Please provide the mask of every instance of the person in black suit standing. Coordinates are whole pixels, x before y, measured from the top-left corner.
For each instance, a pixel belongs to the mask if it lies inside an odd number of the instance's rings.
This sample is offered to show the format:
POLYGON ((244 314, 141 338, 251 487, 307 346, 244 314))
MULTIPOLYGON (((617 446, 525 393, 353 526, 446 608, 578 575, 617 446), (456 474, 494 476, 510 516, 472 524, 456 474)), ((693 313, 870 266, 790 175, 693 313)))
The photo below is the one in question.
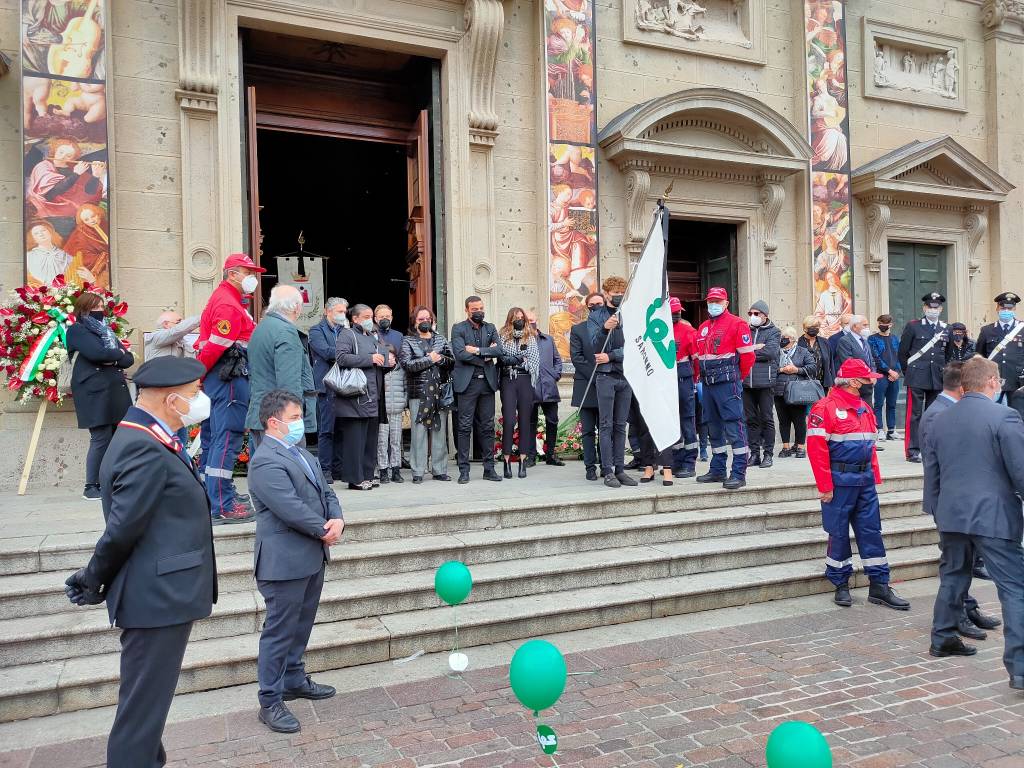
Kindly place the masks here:
POLYGON ((935 656, 974 655, 976 648, 964 645, 956 633, 962 615, 961 610, 970 582, 975 551, 981 553, 997 589, 1004 620, 1004 663, 1012 690, 1024 690, 1024 519, 1020 497, 1024 494, 1024 423, 1017 411, 994 402, 1002 387, 997 363, 978 356, 966 361, 960 369, 964 398, 936 417, 930 426, 922 457, 925 471, 924 512, 933 515, 941 537, 940 585, 934 608, 930 653, 935 656))
MULTIPOLYGON (((850 321, 841 333, 835 347, 834 364, 837 370, 847 359, 856 358, 864 361, 871 371, 875 371, 877 367, 868 340, 871 334, 870 327, 866 317, 861 315, 850 315, 850 321)), ((860 397, 868 403, 873 403, 874 382, 860 388, 860 397)), ((883 450, 877 445, 878 450, 883 450)))
POLYGON ((108 768, 159 768, 167 763, 161 737, 177 683, 192 623, 209 616, 217 597, 216 569, 209 503, 204 486, 175 434, 181 427, 199 423, 210 416, 210 400, 199 386, 206 366, 193 359, 166 356, 144 363, 133 377, 139 392, 137 405, 129 408, 114 434, 99 471, 105 527, 88 565, 67 579, 65 592, 74 604, 91 605, 106 601, 110 622, 121 629, 121 678, 117 710, 107 745, 108 768))
POLYGON ((485 322, 485 309, 483 299, 474 295, 464 300, 467 319, 454 325, 451 334, 451 345, 456 360, 453 375, 453 388, 457 398, 457 452, 460 475, 458 482, 464 484, 469 482, 470 464, 470 434, 474 435, 475 442, 481 449, 484 467, 483 479, 493 481, 501 481, 501 477, 494 471, 494 433, 495 395, 499 382, 497 363, 501 358, 497 329, 493 324, 485 322))
POLYGON ((317 612, 331 547, 339 541, 345 526, 339 502, 314 457, 297 445, 303 438, 303 410, 300 398, 285 389, 268 391, 259 404, 259 418, 265 438, 254 453, 249 468, 249 485, 256 515, 254 577, 268 608, 259 642, 258 669, 260 710, 257 718, 271 730, 280 733, 298 733, 301 725, 283 702, 297 698, 319 700, 335 696, 335 688, 313 682, 305 671, 303 658, 317 612))
MULTIPOLYGON (((570 358, 574 368, 573 390, 571 404, 579 409, 581 428, 581 439, 587 481, 598 481, 598 457, 596 437, 599 413, 596 384, 594 380, 596 363, 592 332, 586 321, 573 326, 570 332, 570 358)), ((605 296, 601 293, 592 293, 586 297, 585 303, 589 312, 596 312, 605 308, 605 296)))

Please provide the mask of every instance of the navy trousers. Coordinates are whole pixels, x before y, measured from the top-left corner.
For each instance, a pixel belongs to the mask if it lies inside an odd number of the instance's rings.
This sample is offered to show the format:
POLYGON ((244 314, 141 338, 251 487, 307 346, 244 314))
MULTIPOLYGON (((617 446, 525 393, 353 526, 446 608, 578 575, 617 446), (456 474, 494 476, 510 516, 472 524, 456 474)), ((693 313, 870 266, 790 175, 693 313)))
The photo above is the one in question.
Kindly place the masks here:
POLYGON ((303 659, 316 615, 324 582, 325 566, 314 574, 304 578, 280 581, 257 580, 257 586, 266 603, 266 615, 259 642, 257 669, 259 685, 258 697, 261 707, 267 707, 282 701, 284 690, 304 687, 306 675, 303 659))
POLYGON ((848 582, 852 574, 852 552, 850 540, 850 527, 854 532, 860 558, 866 574, 872 583, 888 584, 889 580, 889 568, 881 532, 880 511, 876 487, 872 484, 863 486, 834 486, 832 500, 821 504, 824 529, 829 535, 826 557, 826 578, 837 586, 848 582))
POLYGON ((677 378, 678 386, 679 410, 681 434, 681 441, 673 451, 673 471, 695 470, 698 453, 699 443, 696 430, 695 412, 696 412, 694 385, 692 376, 677 378))
POLYGON ((242 447, 250 393, 249 378, 242 376, 223 382, 218 375, 219 366, 215 366, 203 381, 203 389, 211 401, 208 442, 203 443, 204 462, 207 492, 211 505, 211 514, 215 517, 234 508, 236 491, 233 480, 233 469, 242 447))
POLYGON ((703 384, 703 414, 708 426, 713 455, 710 464, 710 473, 717 475, 725 475, 727 468, 727 454, 731 446, 733 456, 732 471, 731 475, 736 478, 745 479, 749 452, 744 415, 742 388, 740 381, 703 384))
POLYGON ((342 448, 343 438, 342 431, 336 421, 334 407, 334 396, 330 393, 318 393, 317 406, 318 427, 317 456, 323 472, 327 478, 340 478, 343 472, 343 453, 342 448))

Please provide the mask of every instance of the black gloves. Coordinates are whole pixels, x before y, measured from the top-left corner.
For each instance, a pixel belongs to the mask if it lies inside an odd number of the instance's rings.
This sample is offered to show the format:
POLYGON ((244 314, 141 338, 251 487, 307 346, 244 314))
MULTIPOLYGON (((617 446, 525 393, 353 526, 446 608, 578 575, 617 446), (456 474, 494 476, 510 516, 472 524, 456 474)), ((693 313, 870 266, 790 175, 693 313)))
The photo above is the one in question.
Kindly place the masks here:
POLYGON ((105 595, 102 589, 95 589, 89 586, 86 580, 85 569, 80 569, 66 580, 65 593, 73 604, 81 606, 98 604, 104 601, 105 595))

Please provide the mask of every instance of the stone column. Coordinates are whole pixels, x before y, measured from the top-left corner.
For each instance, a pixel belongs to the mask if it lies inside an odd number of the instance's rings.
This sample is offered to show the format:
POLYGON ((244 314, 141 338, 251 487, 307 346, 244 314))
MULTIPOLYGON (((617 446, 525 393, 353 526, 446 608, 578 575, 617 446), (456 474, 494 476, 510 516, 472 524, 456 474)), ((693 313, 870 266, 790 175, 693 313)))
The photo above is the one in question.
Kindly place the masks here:
MULTIPOLYGON (((493 148, 498 132, 498 120, 494 105, 494 83, 496 62, 504 28, 504 10, 500 0, 468 0, 465 10, 467 61, 469 158, 468 175, 469 242, 465 252, 471 266, 469 290, 483 298, 486 304, 493 305, 491 299, 497 278, 493 148)), ((463 296, 450 297, 456 318, 463 296)))
POLYGON ((219 279, 222 260, 220 216, 221 200, 220 168, 218 158, 218 111, 219 17, 217 0, 188 0, 179 4, 179 88, 176 92, 180 107, 181 133, 181 197, 183 209, 183 292, 185 314, 201 311, 219 279))
MULTIPOLYGON (((1002 205, 994 207, 989 223, 992 288, 994 292, 1010 289, 1024 281, 1024 251, 1020 246, 1024 239, 1024 163, 1019 150, 1024 143, 1024 123, 1021 119, 1021 84, 1024 80, 1024 0, 986 0, 981 11, 985 29, 986 116, 988 144, 988 164, 1016 186, 1002 205)), ((985 302, 992 297, 983 297, 985 302)))

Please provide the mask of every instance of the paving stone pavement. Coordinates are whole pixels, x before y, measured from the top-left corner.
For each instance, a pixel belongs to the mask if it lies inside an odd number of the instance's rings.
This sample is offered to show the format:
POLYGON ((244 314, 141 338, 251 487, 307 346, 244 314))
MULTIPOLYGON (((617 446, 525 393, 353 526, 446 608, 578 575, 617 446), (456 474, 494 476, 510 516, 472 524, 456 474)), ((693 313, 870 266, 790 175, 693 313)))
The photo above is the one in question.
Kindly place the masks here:
MULTIPOLYGON (((1024 764, 1024 696, 1009 689, 1002 663, 1001 630, 979 645, 979 655, 969 659, 934 659, 926 654, 931 600, 918 598, 908 614, 865 604, 862 590, 856 607, 622 645, 566 656, 570 672, 595 672, 571 676, 559 705, 541 718, 559 734, 559 750, 554 759, 542 755, 534 737, 532 717, 513 699, 504 666, 339 695, 328 701, 293 703, 304 730, 293 737, 269 733, 250 710, 169 725, 165 738, 170 768, 201 766, 322 766, 326 768, 427 768, 525 768, 535 766, 670 768, 741 768, 764 765, 764 747, 771 729, 788 718, 813 722, 829 739, 837 768, 1021 768, 1024 764)), ((0 754, 0 768, 87 768, 104 765, 104 738, 95 738, 0 754)), ((999 613, 994 588, 988 583, 974 592, 991 613, 999 613)))

